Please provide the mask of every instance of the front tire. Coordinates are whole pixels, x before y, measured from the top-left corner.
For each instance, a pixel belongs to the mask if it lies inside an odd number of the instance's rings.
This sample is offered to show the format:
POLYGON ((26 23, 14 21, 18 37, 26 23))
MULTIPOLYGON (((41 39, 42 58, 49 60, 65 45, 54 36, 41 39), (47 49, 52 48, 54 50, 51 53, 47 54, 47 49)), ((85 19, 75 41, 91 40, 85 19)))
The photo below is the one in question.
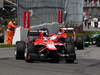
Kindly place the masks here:
POLYGON ((23 41, 20 41, 16 42, 16 47, 15 54, 16 60, 23 59, 24 59, 25 47, 25 42, 23 41))
POLYGON ((34 45, 30 42, 27 43, 27 48, 25 52, 25 61, 27 62, 31 62, 37 60, 39 58, 39 54, 40 53, 36 52, 35 51, 34 45))
POLYGON ((74 63, 74 62, 76 59, 76 55, 75 50, 74 43, 70 42, 67 42, 65 46, 65 56, 66 54, 65 58, 65 62, 68 63, 74 63))

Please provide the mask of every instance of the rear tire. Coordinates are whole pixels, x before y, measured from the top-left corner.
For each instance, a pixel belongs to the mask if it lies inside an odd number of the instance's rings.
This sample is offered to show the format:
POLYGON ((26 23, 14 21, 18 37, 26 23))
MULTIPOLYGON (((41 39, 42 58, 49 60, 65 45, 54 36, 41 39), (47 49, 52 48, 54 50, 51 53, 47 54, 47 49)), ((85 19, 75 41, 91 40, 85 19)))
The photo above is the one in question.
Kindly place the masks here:
POLYGON ((75 50, 74 43, 70 42, 67 42, 65 46, 65 56, 66 54, 65 58, 65 62, 68 63, 74 63, 74 62, 76 59, 76 55, 75 50))
POLYGON ((82 38, 80 37, 78 37, 76 41, 76 45, 77 49, 84 49, 84 42, 82 38))
POLYGON ((16 47, 15 54, 16 60, 23 59, 24 59, 25 47, 25 42, 23 41, 20 41, 16 42, 16 47))

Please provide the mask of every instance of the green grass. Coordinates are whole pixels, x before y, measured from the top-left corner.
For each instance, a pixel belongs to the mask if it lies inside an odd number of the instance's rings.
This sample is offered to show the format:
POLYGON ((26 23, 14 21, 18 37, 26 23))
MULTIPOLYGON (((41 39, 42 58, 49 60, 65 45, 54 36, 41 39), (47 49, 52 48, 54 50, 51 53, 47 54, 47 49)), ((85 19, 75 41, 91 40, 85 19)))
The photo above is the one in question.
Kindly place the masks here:
POLYGON ((100 31, 85 31, 92 34, 97 33, 99 33, 100 35, 100 31))
POLYGON ((90 36, 94 34, 100 34, 100 31, 82 31, 78 33, 77 32, 77 36, 83 36, 84 33, 88 34, 90 36))
MULTIPOLYGON (((90 36, 94 34, 100 34, 100 31, 82 31, 77 33, 76 32, 76 36, 80 37, 84 35, 85 33, 89 35, 90 36)), ((74 35, 70 33, 66 33, 71 36, 72 35, 74 35)))
POLYGON ((0 44, 0 48, 6 48, 15 47, 15 45, 11 45, 5 44, 0 44))
POLYGON ((83 31, 80 33, 84 33, 93 34, 100 34, 100 31, 83 31))

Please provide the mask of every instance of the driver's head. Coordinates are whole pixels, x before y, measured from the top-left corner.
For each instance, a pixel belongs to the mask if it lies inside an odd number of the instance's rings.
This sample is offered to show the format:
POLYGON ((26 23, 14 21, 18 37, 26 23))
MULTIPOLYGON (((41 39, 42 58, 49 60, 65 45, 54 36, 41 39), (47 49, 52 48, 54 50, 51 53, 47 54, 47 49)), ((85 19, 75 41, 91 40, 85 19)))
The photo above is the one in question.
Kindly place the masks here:
POLYGON ((59 34, 64 33, 64 30, 62 29, 60 29, 58 33, 59 34))
POLYGON ((44 37, 48 37, 48 35, 45 31, 43 34, 44 37))

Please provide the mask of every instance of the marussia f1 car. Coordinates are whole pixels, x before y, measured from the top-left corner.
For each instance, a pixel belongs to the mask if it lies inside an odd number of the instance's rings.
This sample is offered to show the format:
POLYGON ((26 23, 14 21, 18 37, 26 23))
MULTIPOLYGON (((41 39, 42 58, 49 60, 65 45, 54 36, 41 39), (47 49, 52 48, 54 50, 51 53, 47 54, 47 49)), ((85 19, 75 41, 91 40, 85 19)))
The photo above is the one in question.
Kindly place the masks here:
POLYGON ((76 55, 75 51, 74 42, 72 38, 67 36, 66 33, 56 34, 49 34, 49 36, 47 30, 37 30, 39 31, 35 30, 37 31, 29 31, 28 34, 28 40, 27 42, 23 41, 17 41, 16 44, 15 56, 17 60, 20 59, 25 59, 25 61, 30 62, 32 62, 42 60, 46 60, 50 62, 58 63, 60 60, 61 58, 61 60, 64 59, 66 63, 67 62, 74 63, 74 62, 76 59, 76 55))

